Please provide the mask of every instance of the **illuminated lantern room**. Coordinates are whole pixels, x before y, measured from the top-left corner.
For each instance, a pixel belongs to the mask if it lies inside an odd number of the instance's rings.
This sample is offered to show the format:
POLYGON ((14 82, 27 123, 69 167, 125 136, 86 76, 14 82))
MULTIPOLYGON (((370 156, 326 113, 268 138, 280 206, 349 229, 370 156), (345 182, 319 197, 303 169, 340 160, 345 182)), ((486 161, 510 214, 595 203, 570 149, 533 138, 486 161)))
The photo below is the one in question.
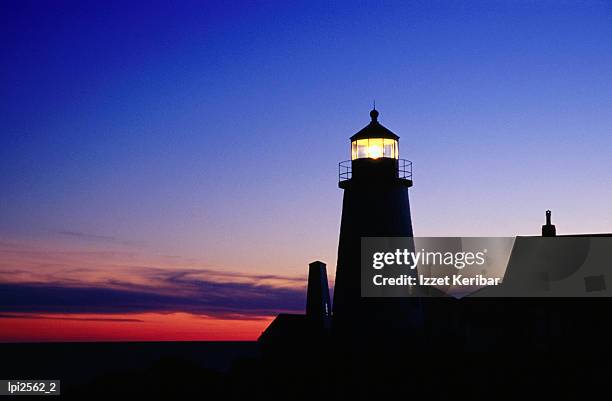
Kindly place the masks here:
POLYGON ((370 112, 371 122, 365 127, 350 138, 351 142, 351 160, 362 159, 375 159, 382 158, 399 159, 399 150, 398 141, 399 137, 391 131, 383 126, 378 121, 379 112, 375 109, 370 112))
POLYGON ((350 138, 351 150, 351 159, 339 163, 339 187, 344 188, 358 181, 364 183, 378 183, 389 180, 393 181, 399 179, 402 184, 408 187, 412 186, 412 162, 399 158, 399 136, 382 125, 378 122, 379 112, 374 108, 370 113, 371 120, 369 124, 355 134, 350 138))

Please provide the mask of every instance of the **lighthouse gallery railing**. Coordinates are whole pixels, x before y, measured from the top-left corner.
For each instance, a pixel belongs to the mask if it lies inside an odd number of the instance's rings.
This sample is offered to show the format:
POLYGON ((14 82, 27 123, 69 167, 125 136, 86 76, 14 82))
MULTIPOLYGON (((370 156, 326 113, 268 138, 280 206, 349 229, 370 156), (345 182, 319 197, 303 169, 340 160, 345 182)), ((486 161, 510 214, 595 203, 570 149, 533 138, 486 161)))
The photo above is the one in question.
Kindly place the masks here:
MULTIPOLYGON (((412 161, 405 159, 398 159, 398 178, 412 180, 412 161)), ((339 163, 339 182, 348 180, 352 178, 352 160, 346 160, 339 163)))

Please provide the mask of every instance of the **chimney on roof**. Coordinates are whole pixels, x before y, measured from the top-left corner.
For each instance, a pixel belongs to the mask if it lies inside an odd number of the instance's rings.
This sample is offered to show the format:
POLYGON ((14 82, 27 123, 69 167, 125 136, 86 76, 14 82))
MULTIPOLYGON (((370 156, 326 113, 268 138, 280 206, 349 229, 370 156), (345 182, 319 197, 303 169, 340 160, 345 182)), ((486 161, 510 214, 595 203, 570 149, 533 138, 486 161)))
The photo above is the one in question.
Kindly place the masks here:
POLYGON ((551 211, 547 209, 546 214, 546 224, 542 226, 542 236, 545 237, 552 237, 556 236, 556 229, 555 225, 551 224, 551 211))
POLYGON ((309 264, 309 270, 307 296, 306 315, 307 320, 318 329, 329 329, 331 321, 331 308, 326 269, 326 264, 320 261, 316 261, 309 264))

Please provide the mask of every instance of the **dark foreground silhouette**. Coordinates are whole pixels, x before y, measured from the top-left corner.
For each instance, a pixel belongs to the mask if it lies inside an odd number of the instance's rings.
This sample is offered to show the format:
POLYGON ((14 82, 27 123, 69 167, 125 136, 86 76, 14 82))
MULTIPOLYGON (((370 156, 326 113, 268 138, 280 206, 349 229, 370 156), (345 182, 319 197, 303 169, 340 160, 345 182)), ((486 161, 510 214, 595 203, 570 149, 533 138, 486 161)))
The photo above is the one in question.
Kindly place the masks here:
MULTIPOLYGON (((306 338, 284 349, 262 350, 257 342, 115 343, 1 344, 2 365, 0 373, 3 378, 62 379, 62 398, 79 399, 160 399, 241 400, 247 399, 278 400, 402 399, 411 400, 469 399, 582 399, 599 391, 606 397, 611 368, 609 348, 601 335, 595 335, 596 342, 581 344, 589 335, 588 329, 576 338, 562 336, 547 350, 538 350, 535 342, 526 343, 519 335, 513 344, 504 344, 510 337, 499 338, 500 343, 489 350, 461 352, 461 339, 457 338, 457 346, 444 349, 430 349, 422 343, 425 339, 383 339, 361 346, 359 351, 339 350, 331 346, 334 342, 310 341, 306 338)), ((490 342, 494 344, 498 338, 493 337, 490 342)))

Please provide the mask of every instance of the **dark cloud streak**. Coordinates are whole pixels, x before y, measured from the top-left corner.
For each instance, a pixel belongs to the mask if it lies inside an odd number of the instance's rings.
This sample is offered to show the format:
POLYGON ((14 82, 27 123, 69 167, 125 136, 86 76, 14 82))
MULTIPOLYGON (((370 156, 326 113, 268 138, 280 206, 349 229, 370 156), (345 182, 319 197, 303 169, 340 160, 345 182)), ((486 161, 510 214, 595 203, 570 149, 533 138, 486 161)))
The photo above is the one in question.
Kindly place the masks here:
POLYGON ((253 318, 273 315, 281 310, 286 311, 303 311, 305 302, 303 289, 282 287, 253 283, 217 282, 200 278, 191 280, 185 275, 177 275, 173 271, 162 280, 169 288, 134 286, 124 283, 119 288, 112 286, 79 286, 62 284, 0 283, 0 312, 9 313, 83 313, 122 314, 152 312, 162 313, 181 312, 227 318, 253 318))

